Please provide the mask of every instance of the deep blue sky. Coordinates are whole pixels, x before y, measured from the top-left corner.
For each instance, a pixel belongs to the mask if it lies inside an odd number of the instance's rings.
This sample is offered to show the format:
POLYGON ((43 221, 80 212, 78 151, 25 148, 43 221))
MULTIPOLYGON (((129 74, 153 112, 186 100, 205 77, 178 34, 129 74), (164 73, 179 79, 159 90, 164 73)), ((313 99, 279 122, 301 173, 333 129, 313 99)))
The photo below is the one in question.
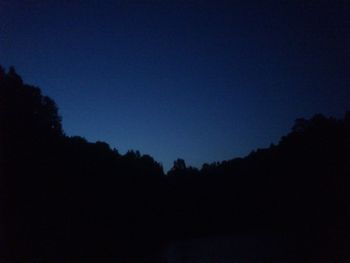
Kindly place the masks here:
POLYGON ((184 158, 188 164, 200 167, 202 163, 223 160, 245 155, 255 148, 267 147, 289 131, 295 118, 310 117, 317 112, 339 117, 350 107, 350 1, 211 1, 153 1, 0 1, 0 64, 6 67, 13 65, 26 82, 40 87, 45 95, 52 97, 58 104, 65 132, 69 135, 80 135, 92 141, 103 140, 123 153, 129 149, 137 149, 151 155, 168 169, 176 157, 184 158))

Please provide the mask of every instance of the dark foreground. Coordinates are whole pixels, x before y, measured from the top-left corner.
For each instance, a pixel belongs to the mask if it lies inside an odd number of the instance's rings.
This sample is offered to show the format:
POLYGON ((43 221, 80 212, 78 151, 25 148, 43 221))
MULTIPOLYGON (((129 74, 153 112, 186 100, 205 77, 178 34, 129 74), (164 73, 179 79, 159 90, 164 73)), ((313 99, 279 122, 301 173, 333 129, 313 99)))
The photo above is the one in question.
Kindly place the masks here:
MULTIPOLYGON (((36 263, 44 262, 51 263, 213 263, 260 263, 264 262, 279 263, 320 263, 349 262, 350 258, 350 252, 345 256, 344 251, 336 255, 326 255, 326 248, 324 253, 312 251, 313 246, 306 241, 294 236, 294 240, 287 240, 285 236, 280 234, 268 237, 264 236, 243 235, 237 236, 221 236, 184 240, 180 240, 170 243, 157 253, 145 253, 137 255, 131 255, 119 258, 114 258, 105 257, 93 258, 85 257, 78 259, 64 259, 46 258, 38 257, 26 260, 25 262, 36 263)), ((9 263, 14 261, 2 259, 0 263, 9 263)))
POLYGON ((161 165, 150 156, 131 151, 123 155, 103 142, 91 143, 80 137, 69 137, 64 134, 56 105, 52 99, 42 95, 39 89, 25 84, 12 68, 7 72, 0 68, 0 213, 0 258, 9 263, 94 262, 140 262, 167 263, 199 262, 349 262, 350 202, 348 191, 350 187, 350 112, 341 120, 317 114, 309 120, 298 119, 289 134, 283 136, 278 144, 265 149, 258 149, 245 157, 203 165, 201 169, 186 166, 185 161, 181 159, 176 160, 172 169, 166 175, 161 165))

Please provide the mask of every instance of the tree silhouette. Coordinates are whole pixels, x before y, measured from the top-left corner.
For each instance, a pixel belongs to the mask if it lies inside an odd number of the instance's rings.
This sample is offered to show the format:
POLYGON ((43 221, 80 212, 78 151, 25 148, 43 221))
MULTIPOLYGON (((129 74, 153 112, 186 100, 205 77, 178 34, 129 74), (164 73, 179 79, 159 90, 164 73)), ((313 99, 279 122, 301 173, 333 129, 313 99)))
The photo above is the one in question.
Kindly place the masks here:
POLYGON ((287 240, 287 249, 275 252, 280 256, 313 257, 343 260, 349 257, 349 205, 347 192, 350 184, 350 112, 342 119, 329 118, 319 114, 309 119, 297 119, 289 134, 282 137, 279 143, 268 148, 254 150, 248 156, 204 165, 200 170, 186 165, 185 160, 176 159, 172 168, 165 177, 162 166, 150 156, 131 150, 123 155, 103 141, 92 143, 79 136, 70 137, 64 134, 57 106, 52 99, 42 94, 39 88, 25 84, 13 68, 6 71, 0 67, 0 190, 1 222, 0 254, 11 262, 39 259, 44 261, 91 258, 129 259, 137 255, 154 260, 160 249, 175 240, 215 235, 283 233, 287 240))

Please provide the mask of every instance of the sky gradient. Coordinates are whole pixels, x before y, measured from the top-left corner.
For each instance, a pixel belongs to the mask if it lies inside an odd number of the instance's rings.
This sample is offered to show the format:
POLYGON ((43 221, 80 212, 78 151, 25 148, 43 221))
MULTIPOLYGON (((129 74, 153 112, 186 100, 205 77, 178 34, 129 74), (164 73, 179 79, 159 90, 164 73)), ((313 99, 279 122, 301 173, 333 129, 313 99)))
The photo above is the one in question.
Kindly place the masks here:
POLYGON ((176 158, 184 158, 189 165, 200 167, 204 162, 220 161, 242 156, 257 148, 267 147, 272 143, 277 143, 282 135, 287 134, 297 117, 310 117, 317 112, 341 118, 350 105, 350 1, 340 1, 200 1, 0 1, 0 64, 5 67, 14 66, 25 82, 40 87, 44 94, 53 98, 58 105, 63 121, 63 127, 67 135, 80 135, 91 141, 102 140, 124 153, 129 149, 134 149, 151 155, 169 169, 176 158))

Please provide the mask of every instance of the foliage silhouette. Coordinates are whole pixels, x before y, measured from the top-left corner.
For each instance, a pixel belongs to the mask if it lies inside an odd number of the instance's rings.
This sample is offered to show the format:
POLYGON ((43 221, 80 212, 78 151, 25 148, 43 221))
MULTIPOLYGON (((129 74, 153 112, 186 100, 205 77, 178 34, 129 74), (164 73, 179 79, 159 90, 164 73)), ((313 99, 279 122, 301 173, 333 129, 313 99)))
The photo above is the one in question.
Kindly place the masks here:
POLYGON ((103 142, 92 143, 79 136, 71 137, 64 134, 57 106, 53 100, 43 95, 38 88, 25 84, 12 67, 8 72, 0 68, 0 148, 2 231, 0 254, 12 261, 40 259, 44 261, 61 259, 104 258, 117 258, 148 257, 156 263, 155 255, 168 243, 174 240, 215 235, 232 235, 246 233, 283 233, 287 237, 289 250, 281 250, 275 255, 287 257, 292 254, 302 258, 311 257, 341 259, 349 257, 347 249, 349 230, 349 202, 346 192, 349 186, 350 164, 350 113, 340 120, 318 114, 308 120, 298 118, 289 134, 281 138, 280 142, 265 149, 258 149, 245 157, 203 165, 201 169, 187 167, 183 159, 177 159, 172 169, 165 175, 162 166, 149 155, 143 155, 136 151, 130 151, 123 155, 103 142))

